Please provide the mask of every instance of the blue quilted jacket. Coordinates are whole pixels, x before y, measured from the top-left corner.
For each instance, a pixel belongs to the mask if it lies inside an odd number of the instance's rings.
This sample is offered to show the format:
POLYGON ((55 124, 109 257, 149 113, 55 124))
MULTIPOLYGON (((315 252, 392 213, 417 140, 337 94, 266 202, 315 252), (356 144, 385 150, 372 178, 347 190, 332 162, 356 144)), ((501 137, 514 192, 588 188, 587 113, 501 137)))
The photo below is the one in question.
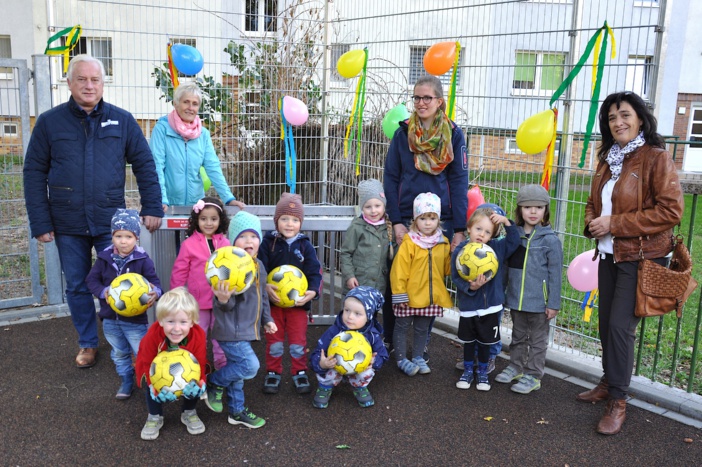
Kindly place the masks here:
POLYGON ((96 109, 89 115, 70 98, 68 102, 51 109, 38 117, 26 154, 24 168, 24 185, 26 204, 32 236, 36 237, 52 231, 59 234, 94 236, 110 233, 110 222, 117 208, 125 208, 125 192, 126 164, 132 164, 132 170, 137 180, 141 201, 141 215, 163 217, 160 188, 151 151, 139 125, 130 113, 101 100, 96 109))

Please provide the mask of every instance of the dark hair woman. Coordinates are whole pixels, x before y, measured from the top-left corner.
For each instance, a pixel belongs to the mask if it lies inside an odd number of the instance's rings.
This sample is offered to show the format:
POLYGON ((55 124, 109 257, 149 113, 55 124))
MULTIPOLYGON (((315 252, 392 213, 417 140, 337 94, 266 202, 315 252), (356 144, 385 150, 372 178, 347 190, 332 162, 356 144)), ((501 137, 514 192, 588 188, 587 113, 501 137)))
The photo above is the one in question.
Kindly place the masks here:
POLYGON ((598 271, 599 294, 599 330, 602 347, 603 378, 596 387, 577 396, 578 400, 589 402, 607 401, 605 412, 597 427, 599 433, 609 435, 618 434, 625 419, 626 400, 634 363, 635 331, 640 319, 635 316, 638 263, 642 255, 663 265, 672 248, 671 235, 674 226, 680 223, 683 211, 683 197, 676 168, 670 155, 665 149, 663 137, 657 133, 657 122, 642 99, 634 93, 624 92, 609 95, 602 104, 599 115, 602 143, 598 153, 598 166, 593 179, 585 213, 585 236, 596 239, 600 259, 598 271))

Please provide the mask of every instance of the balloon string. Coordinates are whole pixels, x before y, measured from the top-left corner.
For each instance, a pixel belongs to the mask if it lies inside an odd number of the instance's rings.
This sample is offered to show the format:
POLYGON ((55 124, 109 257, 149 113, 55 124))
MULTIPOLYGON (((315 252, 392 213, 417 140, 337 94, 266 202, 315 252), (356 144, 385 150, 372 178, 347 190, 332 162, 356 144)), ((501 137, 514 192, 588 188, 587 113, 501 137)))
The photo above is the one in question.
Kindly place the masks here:
POLYGON ((284 116, 283 103, 280 104, 281 124, 283 130, 285 151, 285 169, 286 183, 290 189, 290 192, 294 194, 296 186, 296 155, 291 125, 286 120, 284 116))
POLYGON ((79 24, 75 26, 66 28, 51 36, 47 41, 47 46, 44 52, 45 55, 63 56, 63 74, 67 73, 68 66, 70 61, 70 53, 76 46, 81 35, 82 28, 79 24), (50 47, 50 43, 67 34, 66 43, 64 46, 50 47))
POLYGON ((169 41, 167 47, 168 67, 172 82, 173 86, 174 91, 179 85, 178 75, 177 71, 173 62, 171 50, 172 45, 169 41))
POLYGON ((281 117, 280 130, 281 131, 280 135, 280 139, 283 140, 285 135, 284 128, 284 117, 282 113, 282 98, 281 98, 279 99, 278 100, 278 109, 281 113, 281 117))
POLYGON ((350 132, 353 125, 355 112, 356 112, 357 103, 359 96, 361 84, 360 78, 357 83, 351 114, 349 119, 349 123, 347 125, 346 132, 344 140, 344 157, 347 158, 348 156, 348 144, 350 132))
POLYGON ((553 108, 554 116, 554 122, 553 126, 552 137, 547 150, 547 155, 544 164, 544 168, 541 181, 541 185, 548 191, 550 187, 550 182, 552 175, 552 170, 555 158, 555 149, 557 133, 557 124, 558 112, 556 108, 553 108))
POLYGON ((361 78, 360 80, 361 86, 360 90, 361 94, 360 99, 358 99, 358 108, 357 112, 358 116, 357 123, 357 137, 355 165, 355 174, 357 177, 360 173, 360 167, 361 145, 362 137, 363 117, 363 113, 365 105, 366 83, 368 52, 367 48, 364 48, 364 53, 365 55, 361 78))
POLYGON ((460 42, 456 41, 456 53, 454 59, 453 68, 450 85, 449 92, 449 99, 448 116, 451 120, 455 120, 455 115, 456 111, 455 107, 456 91, 456 87, 457 69, 459 61, 461 47, 460 42))

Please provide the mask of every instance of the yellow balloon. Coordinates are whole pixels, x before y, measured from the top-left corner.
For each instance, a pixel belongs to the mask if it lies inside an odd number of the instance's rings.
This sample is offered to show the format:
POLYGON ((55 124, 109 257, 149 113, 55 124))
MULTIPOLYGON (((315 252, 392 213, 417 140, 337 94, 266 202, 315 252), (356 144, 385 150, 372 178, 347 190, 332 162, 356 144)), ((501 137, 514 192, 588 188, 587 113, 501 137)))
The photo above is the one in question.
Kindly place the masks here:
POLYGON ((554 120, 555 118, 553 110, 550 109, 534 115, 522 122, 517 131, 516 136, 516 143, 520 150, 528 154, 534 154, 539 153, 546 149, 551 141, 554 129, 554 120))
POLYGON ((365 60, 365 54, 364 50, 352 50, 343 54, 337 61, 337 70, 340 75, 345 78, 353 78, 361 72, 363 68, 365 60))

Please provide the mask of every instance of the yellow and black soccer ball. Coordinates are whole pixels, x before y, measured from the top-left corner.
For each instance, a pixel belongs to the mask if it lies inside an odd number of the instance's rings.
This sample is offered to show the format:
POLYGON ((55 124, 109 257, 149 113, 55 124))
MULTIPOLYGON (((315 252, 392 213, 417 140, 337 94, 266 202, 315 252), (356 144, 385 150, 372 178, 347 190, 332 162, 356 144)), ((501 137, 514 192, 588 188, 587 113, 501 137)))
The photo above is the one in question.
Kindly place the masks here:
POLYGON ((368 341, 363 334, 357 331, 343 331, 335 336, 331 341, 327 351, 327 357, 336 357, 337 363, 334 369, 342 375, 352 375, 364 371, 370 366, 372 358, 372 349, 368 341))
POLYGON ((157 394, 164 388, 169 390, 179 397, 186 385, 192 381, 199 382, 201 378, 201 370, 199 362, 193 354, 183 348, 169 351, 163 351, 156 355, 150 366, 149 378, 157 394))
POLYGON ((143 313, 147 310, 150 297, 151 287, 148 281, 141 275, 137 273, 125 273, 115 278, 110 285, 106 301, 109 305, 117 314, 127 317, 131 317, 139 315, 143 313))
POLYGON ((294 307, 297 300, 303 297, 308 288, 308 282, 303 272, 297 267, 290 265, 283 265, 273 269, 267 276, 267 283, 274 285, 278 288, 278 294, 280 301, 274 304, 283 308, 289 308, 294 307))
POLYGON ((499 266, 499 262, 493 249, 489 246, 485 244, 476 242, 466 243, 457 256, 455 265, 459 276, 468 281, 474 281, 482 273, 489 282, 497 273, 499 266))
POLYGON ((234 246, 225 246, 214 251, 208 260, 205 265, 205 274, 207 279, 212 286, 216 286, 219 281, 228 281, 229 287, 235 295, 243 293, 251 286, 254 281, 256 272, 256 261, 244 250, 234 246))

